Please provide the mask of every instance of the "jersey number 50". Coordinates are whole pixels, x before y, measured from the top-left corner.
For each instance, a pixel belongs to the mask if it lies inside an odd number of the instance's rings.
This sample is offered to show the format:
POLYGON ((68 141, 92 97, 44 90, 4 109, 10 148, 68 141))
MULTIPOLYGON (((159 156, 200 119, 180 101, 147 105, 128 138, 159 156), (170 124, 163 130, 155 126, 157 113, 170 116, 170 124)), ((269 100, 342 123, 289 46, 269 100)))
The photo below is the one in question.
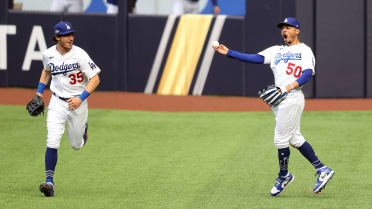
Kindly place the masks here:
POLYGON ((72 85, 74 85, 78 82, 80 83, 84 81, 84 78, 82 74, 81 73, 80 71, 79 73, 75 74, 71 74, 68 76, 72 79, 71 80, 69 83, 72 85))
POLYGON ((301 75, 302 71, 302 67, 301 66, 297 66, 296 68, 295 64, 289 62, 288 64, 286 73, 289 75, 294 74, 292 75, 296 78, 299 78, 301 75))

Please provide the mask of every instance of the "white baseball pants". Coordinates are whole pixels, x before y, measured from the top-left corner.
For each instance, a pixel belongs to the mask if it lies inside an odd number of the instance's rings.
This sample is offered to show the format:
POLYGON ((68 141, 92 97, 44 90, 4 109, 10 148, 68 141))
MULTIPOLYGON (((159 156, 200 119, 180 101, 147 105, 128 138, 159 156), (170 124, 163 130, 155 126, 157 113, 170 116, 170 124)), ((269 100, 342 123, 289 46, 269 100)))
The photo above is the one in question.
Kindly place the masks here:
POLYGON ((67 102, 60 99, 53 95, 52 96, 48 107, 47 118, 47 128, 48 132, 47 139, 47 147, 57 149, 60 147, 60 143, 63 135, 65 131, 66 123, 67 125, 67 137, 69 141, 70 146, 74 149, 80 149, 84 145, 84 141, 83 137, 88 117, 88 104, 87 100, 83 101, 79 107, 75 110, 70 110, 67 102))
POLYGON ((304 96, 301 90, 299 90, 294 93, 289 93, 288 97, 281 103, 276 107, 272 109, 273 113, 275 114, 276 124, 274 136, 274 144, 277 149, 281 149, 285 148, 289 146, 289 144, 297 148, 301 146, 305 141, 305 140, 300 131, 300 124, 302 113, 304 109, 305 102, 304 100, 304 96))

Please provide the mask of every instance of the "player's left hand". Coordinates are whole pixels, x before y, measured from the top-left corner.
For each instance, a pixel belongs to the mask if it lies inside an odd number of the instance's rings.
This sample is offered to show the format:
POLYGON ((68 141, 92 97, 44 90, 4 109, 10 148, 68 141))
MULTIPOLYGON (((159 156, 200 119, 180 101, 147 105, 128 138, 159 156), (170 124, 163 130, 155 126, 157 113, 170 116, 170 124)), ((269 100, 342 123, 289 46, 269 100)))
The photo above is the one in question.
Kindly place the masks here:
POLYGON ((82 102, 82 100, 78 97, 74 97, 72 98, 71 98, 67 100, 69 108, 69 109, 74 110, 75 110, 79 107, 82 102))
POLYGON ((33 99, 27 104, 26 108, 31 116, 37 116, 42 113, 44 114, 45 105, 44 104, 43 99, 40 95, 42 94, 38 93, 33 97, 33 99))
POLYGON ((281 93, 280 88, 279 88, 274 85, 271 85, 264 88, 258 92, 259 97, 263 99, 269 106, 273 108, 277 106, 287 97, 288 93, 289 92, 281 93))

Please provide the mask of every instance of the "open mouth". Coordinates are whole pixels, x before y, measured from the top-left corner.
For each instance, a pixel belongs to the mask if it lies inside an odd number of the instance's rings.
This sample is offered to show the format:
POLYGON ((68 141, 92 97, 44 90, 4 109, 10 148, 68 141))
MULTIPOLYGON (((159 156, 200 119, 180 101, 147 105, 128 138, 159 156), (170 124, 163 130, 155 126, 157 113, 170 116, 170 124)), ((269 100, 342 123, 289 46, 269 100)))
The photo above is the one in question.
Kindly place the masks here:
POLYGON ((284 39, 287 39, 288 36, 285 34, 282 35, 284 39))

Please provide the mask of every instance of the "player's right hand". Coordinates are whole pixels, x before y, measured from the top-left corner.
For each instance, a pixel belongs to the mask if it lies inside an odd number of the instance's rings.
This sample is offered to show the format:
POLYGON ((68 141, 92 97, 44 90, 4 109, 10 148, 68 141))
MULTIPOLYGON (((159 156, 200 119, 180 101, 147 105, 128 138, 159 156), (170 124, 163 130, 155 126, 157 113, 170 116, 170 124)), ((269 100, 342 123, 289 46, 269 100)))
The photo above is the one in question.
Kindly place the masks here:
POLYGON ((75 110, 79 107, 82 102, 82 100, 78 97, 75 97, 71 98, 67 100, 68 104, 70 110, 75 110))
POLYGON ((226 55, 227 55, 227 54, 229 50, 225 45, 221 44, 215 47, 213 47, 215 51, 221 54, 226 55))

